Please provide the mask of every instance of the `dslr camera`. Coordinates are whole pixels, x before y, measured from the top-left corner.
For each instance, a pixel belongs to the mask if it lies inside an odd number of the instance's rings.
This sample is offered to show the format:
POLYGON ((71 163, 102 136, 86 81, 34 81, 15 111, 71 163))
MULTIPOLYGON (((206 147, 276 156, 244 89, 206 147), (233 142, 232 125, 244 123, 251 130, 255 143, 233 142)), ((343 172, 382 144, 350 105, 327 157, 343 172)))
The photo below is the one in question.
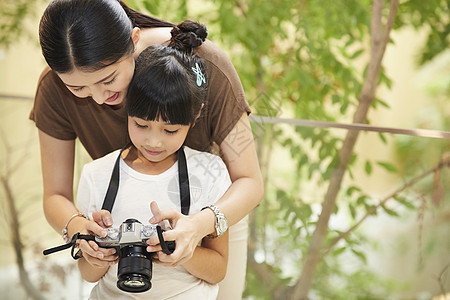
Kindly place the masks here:
POLYGON ((128 219, 121 224, 119 228, 107 228, 107 236, 103 238, 90 235, 82 235, 78 233, 73 236, 71 241, 67 244, 44 250, 43 254, 46 255, 72 247, 72 257, 76 259, 80 257, 74 254, 77 239, 82 239, 95 241, 100 247, 107 248, 115 248, 119 256, 117 287, 123 291, 135 293, 144 292, 151 288, 152 268, 152 254, 146 251, 147 246, 146 241, 153 236, 158 236, 162 250, 166 254, 171 254, 175 249, 175 242, 171 241, 165 242, 162 235, 163 229, 158 225, 144 225, 136 219, 128 219))
POLYGON ((146 251, 147 246, 146 242, 149 238, 158 235, 163 252, 170 255, 175 249, 175 244, 173 241, 165 242, 162 236, 163 231, 159 225, 144 225, 137 220, 133 219, 128 219, 121 224, 119 228, 107 228, 107 236, 103 238, 95 237, 95 240, 100 247, 109 248, 115 248, 119 254, 118 273, 118 278, 117 285, 119 289, 129 292, 143 292, 151 289, 152 266, 151 255, 153 254, 146 251))

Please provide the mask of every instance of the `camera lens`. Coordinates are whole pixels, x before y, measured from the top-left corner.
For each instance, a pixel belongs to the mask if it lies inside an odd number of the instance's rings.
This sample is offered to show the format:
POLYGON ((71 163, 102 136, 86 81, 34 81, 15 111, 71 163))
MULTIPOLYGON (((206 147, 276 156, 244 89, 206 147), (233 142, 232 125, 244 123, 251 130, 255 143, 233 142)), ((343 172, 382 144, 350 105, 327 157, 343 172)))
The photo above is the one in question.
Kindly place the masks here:
POLYGON ((152 264, 150 254, 146 251, 146 247, 141 245, 129 245, 120 249, 119 252, 118 278, 117 287, 122 290, 128 292, 135 292, 135 293, 147 291, 151 288, 152 264))

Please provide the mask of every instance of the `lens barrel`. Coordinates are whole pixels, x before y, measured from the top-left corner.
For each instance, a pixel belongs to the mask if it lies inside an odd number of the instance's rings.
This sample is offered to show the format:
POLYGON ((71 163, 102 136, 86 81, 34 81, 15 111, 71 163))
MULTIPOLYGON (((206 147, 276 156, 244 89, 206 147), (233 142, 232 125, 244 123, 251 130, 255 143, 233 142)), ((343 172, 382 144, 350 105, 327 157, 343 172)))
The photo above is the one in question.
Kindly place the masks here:
POLYGON ((141 245, 128 245, 121 248, 119 252, 118 276, 117 287, 123 291, 135 293, 144 292, 151 288, 152 268, 152 264, 150 254, 146 251, 146 247, 141 245))

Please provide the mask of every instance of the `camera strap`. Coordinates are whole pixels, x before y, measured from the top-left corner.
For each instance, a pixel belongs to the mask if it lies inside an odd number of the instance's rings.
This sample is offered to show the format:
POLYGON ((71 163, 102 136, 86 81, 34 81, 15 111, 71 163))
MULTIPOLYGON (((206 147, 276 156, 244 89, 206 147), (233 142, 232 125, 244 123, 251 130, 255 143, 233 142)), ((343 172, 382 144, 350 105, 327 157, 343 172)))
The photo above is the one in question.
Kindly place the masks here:
MULTIPOLYGON (((190 204, 190 189, 187 166, 186 155, 185 157, 184 147, 182 147, 177 151, 178 159, 179 190, 180 193, 181 211, 182 214, 187 215, 189 214, 190 204)), ((121 150, 115 162, 106 195, 105 196, 102 208, 111 212, 115 201, 119 186, 120 176, 120 162, 121 154, 123 150, 121 150)))
POLYGON ((185 215, 189 215, 190 203, 190 189, 188 173, 187 166, 186 158, 183 145, 178 151, 178 165, 179 183, 179 187, 181 207, 181 213, 185 215))
POLYGON ((71 253, 71 254, 74 259, 78 259, 81 258, 75 250, 77 247, 77 240, 79 239, 83 239, 87 241, 95 241, 95 237, 91 235, 86 235, 78 233, 77 233, 72 237, 71 241, 65 244, 51 248, 44 250, 43 253, 44 255, 48 255, 53 253, 67 249, 72 248, 71 253))

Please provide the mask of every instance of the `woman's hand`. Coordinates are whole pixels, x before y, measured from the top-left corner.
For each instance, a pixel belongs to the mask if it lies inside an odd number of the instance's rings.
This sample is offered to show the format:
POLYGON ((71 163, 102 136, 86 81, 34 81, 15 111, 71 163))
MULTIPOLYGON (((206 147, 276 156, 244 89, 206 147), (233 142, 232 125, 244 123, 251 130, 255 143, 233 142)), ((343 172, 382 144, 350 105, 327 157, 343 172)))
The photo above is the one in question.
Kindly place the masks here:
MULTIPOLYGON (((175 241, 175 250, 171 255, 167 255, 162 252, 159 244, 159 240, 157 236, 153 237, 147 241, 148 246, 147 249, 148 252, 157 252, 157 259, 153 262, 168 266, 175 266, 183 264, 191 258, 199 242, 205 235, 209 233, 206 226, 199 221, 197 214, 189 216, 183 215, 177 211, 171 210, 161 211, 156 202, 153 201, 150 205, 153 216, 150 220, 150 223, 156 224, 164 220, 169 220, 172 230, 164 231, 163 236, 165 241, 175 241)), ((206 210, 201 213, 208 218, 209 213, 205 212, 211 210, 206 210)), ((212 222, 214 222, 212 215, 211 217, 212 222)))
MULTIPOLYGON (((78 242, 78 248, 82 250, 83 256, 89 264, 95 267, 105 267, 110 266, 118 262, 118 256, 114 248, 103 248, 99 247, 97 243, 93 241, 88 241, 81 239, 78 242)), ((110 212, 105 210, 92 212, 93 220, 83 223, 86 225, 78 232, 91 234, 102 237, 105 237, 107 233, 105 229, 111 227, 113 223, 112 218, 110 212)))

